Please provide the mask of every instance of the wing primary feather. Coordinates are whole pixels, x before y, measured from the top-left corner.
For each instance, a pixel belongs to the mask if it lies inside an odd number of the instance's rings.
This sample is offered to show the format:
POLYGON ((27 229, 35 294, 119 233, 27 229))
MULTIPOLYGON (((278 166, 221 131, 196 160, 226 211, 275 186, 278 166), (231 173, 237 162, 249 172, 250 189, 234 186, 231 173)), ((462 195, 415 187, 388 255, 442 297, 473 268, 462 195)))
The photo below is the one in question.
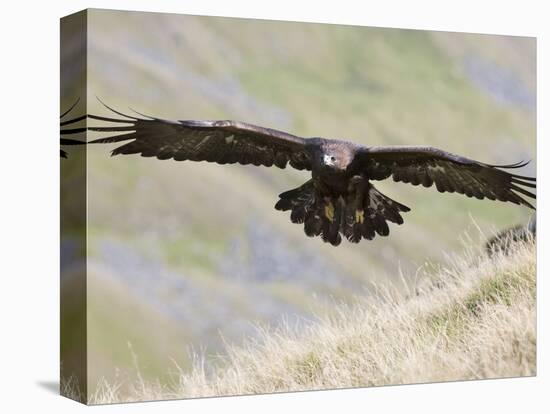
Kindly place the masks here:
POLYGON ((74 128, 70 129, 60 130, 60 134, 62 135, 73 134, 84 132, 87 130, 85 127, 81 127, 83 128, 74 128))
POLYGON ((96 139, 89 142, 89 143, 93 144, 94 143, 113 143, 127 140, 136 138, 135 137, 135 132, 132 132, 127 134, 123 134, 96 139))
POLYGON ((530 160, 524 160, 514 163, 505 165, 489 164, 485 164, 488 166, 492 167, 497 168, 514 169, 523 167, 527 165, 532 161, 530 160))
POLYGON ((60 121, 60 126, 63 126, 78 122, 82 120, 86 119, 86 115, 83 115, 76 118, 69 120, 61 122, 60 121))
POLYGON ((132 111, 139 115, 151 120, 162 120, 159 118, 144 114, 132 108, 128 108, 132 111))
POLYGON ((511 189, 520 193, 531 198, 536 199, 536 195, 514 184, 511 184, 510 187, 511 189))
POLYGON ((523 176, 521 175, 511 174, 507 173, 512 177, 517 178, 524 180, 532 181, 536 181, 536 178, 534 177, 523 176))
POLYGON ((88 127, 88 130, 92 131, 101 132, 110 132, 129 131, 133 131, 137 130, 135 125, 131 125, 129 126, 122 126, 102 127, 88 127))
POLYGON ((72 111, 78 103, 80 101, 80 97, 78 97, 76 101, 72 104, 68 110, 67 110, 62 114, 61 114, 60 118, 62 118, 72 111))
POLYGON ((536 209, 533 204, 521 197, 516 195, 517 199, 516 201, 510 200, 511 201, 517 204, 522 204, 534 210, 536 210, 536 209))
POLYGON ((114 109, 109 106, 105 103, 98 97, 96 95, 96 99, 98 99, 98 101, 108 109, 117 114, 124 117, 136 120, 139 120, 139 118, 125 114, 114 109))
POLYGON ((83 141, 76 140, 72 139, 62 138, 60 140, 60 145, 78 145, 85 144, 85 142, 83 141))
POLYGON ((131 120, 113 118, 89 114, 88 117, 92 119, 109 122, 118 123, 124 123, 128 124, 130 123, 134 124, 141 119, 136 118, 131 120))
POLYGON ((521 185, 532 188, 536 188, 536 183, 526 182, 520 180, 515 178, 512 178, 511 181, 513 183, 521 185))

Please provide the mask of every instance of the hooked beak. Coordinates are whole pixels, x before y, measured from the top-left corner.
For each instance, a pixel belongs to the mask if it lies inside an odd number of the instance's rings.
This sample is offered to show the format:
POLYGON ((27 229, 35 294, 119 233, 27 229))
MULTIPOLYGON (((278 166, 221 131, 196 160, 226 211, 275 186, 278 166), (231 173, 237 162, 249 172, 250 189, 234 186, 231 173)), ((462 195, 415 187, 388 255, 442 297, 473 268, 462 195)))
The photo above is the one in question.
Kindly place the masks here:
POLYGON ((332 166, 334 164, 332 160, 330 155, 326 155, 326 153, 323 157, 323 163, 326 165, 332 166))

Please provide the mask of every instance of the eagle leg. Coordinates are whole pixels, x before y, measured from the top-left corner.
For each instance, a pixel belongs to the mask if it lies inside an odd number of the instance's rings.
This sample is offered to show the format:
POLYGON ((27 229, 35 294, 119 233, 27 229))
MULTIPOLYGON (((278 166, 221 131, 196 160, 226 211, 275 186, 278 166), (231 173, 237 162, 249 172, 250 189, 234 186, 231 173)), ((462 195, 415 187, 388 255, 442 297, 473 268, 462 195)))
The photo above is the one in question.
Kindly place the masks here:
POLYGON ((410 211, 408 207, 395 201, 379 192, 367 179, 352 180, 347 194, 341 195, 323 195, 311 180, 299 187, 285 192, 279 195, 279 199, 274 208, 281 211, 291 211, 290 219, 294 223, 304 223, 304 233, 310 237, 321 236, 322 240, 336 246, 340 244, 343 236, 351 242, 358 243, 363 238, 370 240, 377 234, 386 237, 389 233, 388 221, 398 224, 403 224, 403 219, 400 213, 410 211))

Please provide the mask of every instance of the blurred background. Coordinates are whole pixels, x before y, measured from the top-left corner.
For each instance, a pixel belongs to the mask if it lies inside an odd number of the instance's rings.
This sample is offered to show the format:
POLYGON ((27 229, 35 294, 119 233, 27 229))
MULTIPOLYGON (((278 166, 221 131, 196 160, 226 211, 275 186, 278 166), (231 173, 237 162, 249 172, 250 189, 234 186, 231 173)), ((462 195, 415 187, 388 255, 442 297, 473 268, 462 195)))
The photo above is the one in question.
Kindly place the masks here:
MULTIPOLYGON (((144 377, 168 381, 177 368, 189 369, 192 351, 205 355, 206 368, 218 364, 226 342, 239 344, 255 334, 255 324, 307 324, 339 302, 353 302, 355 295, 368 295, 374 284, 401 284, 400 273, 413 280, 419 265, 444 262, 447 254, 462 251, 461 237, 468 232, 481 245, 477 226, 487 233, 526 221, 531 212, 515 205, 473 199, 389 181, 376 185, 383 193, 412 208, 402 226, 390 225, 390 236, 354 244, 344 241, 336 248, 304 235, 302 225, 291 224, 288 214, 273 210, 278 194, 306 182, 309 173, 287 169, 158 160, 136 156, 108 156, 116 145, 88 146, 88 375, 93 385, 102 377, 114 381, 136 376, 136 364, 144 377)), ((533 38, 437 32, 102 10, 88 10, 87 113, 112 116, 94 97, 126 113, 129 107, 146 114, 171 119, 234 119, 290 132, 297 135, 341 138, 368 145, 430 145, 489 163, 510 163, 530 158, 534 161, 520 173, 535 175, 536 44, 533 38)), ((74 91, 66 90, 61 105, 66 108, 75 101, 74 91)), ((88 139, 102 136, 93 132, 88 139)))

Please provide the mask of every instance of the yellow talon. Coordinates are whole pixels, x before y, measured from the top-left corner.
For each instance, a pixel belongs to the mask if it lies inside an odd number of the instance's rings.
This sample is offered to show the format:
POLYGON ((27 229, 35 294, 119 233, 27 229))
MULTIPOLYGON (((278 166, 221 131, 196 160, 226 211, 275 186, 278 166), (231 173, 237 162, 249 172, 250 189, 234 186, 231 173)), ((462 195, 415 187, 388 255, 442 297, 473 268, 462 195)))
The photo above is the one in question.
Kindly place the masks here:
POLYGON ((328 219, 329 221, 333 222, 334 220, 334 207, 331 201, 328 201, 328 203, 325 207, 325 215, 328 219))
POLYGON ((362 210, 356 210, 355 219, 356 222, 362 224, 364 221, 364 211, 362 210))

